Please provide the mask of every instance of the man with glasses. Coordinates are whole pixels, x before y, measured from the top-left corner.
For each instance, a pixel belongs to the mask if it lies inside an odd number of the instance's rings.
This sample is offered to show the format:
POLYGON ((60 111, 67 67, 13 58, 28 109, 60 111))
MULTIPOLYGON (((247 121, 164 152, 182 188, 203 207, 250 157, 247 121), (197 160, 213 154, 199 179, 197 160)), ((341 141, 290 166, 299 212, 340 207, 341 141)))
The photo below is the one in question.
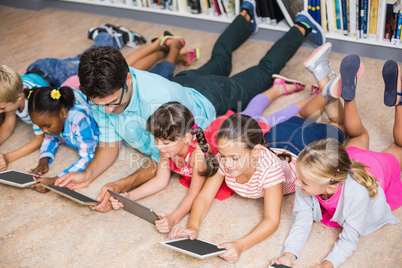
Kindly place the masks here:
POLYGON ((278 73, 299 48, 305 37, 314 35, 318 46, 326 42, 320 26, 301 14, 296 17, 296 23, 281 39, 277 41, 261 60, 259 64, 229 78, 232 66, 232 52, 248 39, 250 35, 258 30, 255 9, 255 0, 245 0, 242 5, 241 12, 217 40, 213 49, 211 59, 199 69, 180 72, 170 81, 154 74, 128 67, 121 53, 113 48, 92 49, 82 55, 79 70, 80 88, 95 105, 93 112, 101 133, 99 147, 92 161, 84 172, 68 174, 56 181, 56 185, 65 186, 73 189, 85 187, 111 165, 117 157, 123 140, 144 154, 152 156, 152 163, 142 166, 130 176, 105 185, 98 196, 98 200, 103 202, 92 209, 105 212, 111 209, 107 188, 117 192, 127 192, 155 176, 159 153, 152 135, 146 131, 146 121, 158 107, 167 102, 176 101, 184 105, 193 113, 197 125, 204 129, 214 120, 216 115, 221 115, 230 110, 237 111, 239 102, 244 108, 253 97, 269 88, 273 82, 272 75, 278 73))
POLYGON ((126 60, 118 50, 112 47, 103 47, 88 50, 82 55, 78 73, 80 81, 80 89, 87 97, 87 101, 92 107, 94 117, 98 124, 100 133, 100 142, 94 157, 84 172, 74 172, 67 174, 56 181, 55 185, 63 186, 74 189, 85 187, 113 164, 118 155, 123 141, 136 149, 152 158, 134 173, 126 178, 105 185, 97 198, 102 201, 100 205, 92 207, 96 210, 104 212, 111 210, 107 188, 117 192, 126 192, 150 179, 155 174, 159 153, 153 136, 145 130, 148 117, 161 105, 168 101, 177 101, 189 108, 193 114, 197 124, 204 129, 215 119, 216 113, 215 109, 208 99, 192 88, 184 87, 168 80, 159 75, 145 71, 141 71, 128 66, 126 60), (102 77, 105 79, 93 79, 93 77, 102 77))

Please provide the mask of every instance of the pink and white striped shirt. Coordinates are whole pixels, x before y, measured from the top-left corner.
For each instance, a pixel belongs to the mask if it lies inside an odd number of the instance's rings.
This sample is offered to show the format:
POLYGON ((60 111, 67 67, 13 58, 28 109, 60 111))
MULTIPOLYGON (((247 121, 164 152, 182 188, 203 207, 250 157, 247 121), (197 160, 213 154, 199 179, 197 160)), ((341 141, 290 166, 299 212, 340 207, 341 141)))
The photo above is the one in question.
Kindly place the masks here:
POLYGON ((266 147, 261 146, 261 152, 259 156, 258 163, 256 170, 249 181, 243 184, 237 183, 236 178, 231 176, 220 161, 220 154, 218 158, 220 164, 219 173, 225 176, 226 184, 238 194, 244 197, 257 199, 264 196, 264 189, 283 182, 283 195, 295 192, 295 185, 294 183, 297 177, 296 166, 296 162, 297 156, 289 151, 282 149, 276 149, 272 148, 273 151, 278 154, 285 152, 291 155, 293 160, 289 163, 285 160, 280 159, 266 147))

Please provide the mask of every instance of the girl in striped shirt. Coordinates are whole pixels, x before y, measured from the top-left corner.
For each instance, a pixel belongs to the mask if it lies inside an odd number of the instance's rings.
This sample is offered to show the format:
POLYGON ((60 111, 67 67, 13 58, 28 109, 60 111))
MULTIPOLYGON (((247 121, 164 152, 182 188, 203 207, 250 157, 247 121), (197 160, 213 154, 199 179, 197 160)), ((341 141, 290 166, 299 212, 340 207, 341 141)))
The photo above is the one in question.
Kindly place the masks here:
MULTIPOLYGON (((86 105, 75 104, 75 93, 70 87, 64 86, 58 89, 50 87, 41 87, 27 92, 28 106, 28 111, 32 122, 46 134, 40 149, 40 158, 38 166, 31 171, 37 174, 44 174, 49 170, 48 166, 54 159, 58 146, 61 144, 67 145, 75 149, 78 149, 79 157, 71 166, 60 173, 56 177, 48 178, 39 178, 37 181, 53 185, 56 179, 67 173, 83 171, 92 159, 99 139, 99 131, 96 122, 92 116, 90 108, 86 105)), ((31 187, 40 192, 48 191, 40 184, 36 184, 31 187)))
POLYGON ((202 190, 194 201, 191 211, 189 222, 186 228, 173 230, 169 237, 188 237, 192 239, 197 238, 200 225, 212 204, 213 198, 221 184, 225 181, 228 186, 241 196, 249 198, 257 198, 264 197, 264 216, 262 220, 253 230, 250 234, 236 241, 222 244, 218 246, 228 250, 220 256, 230 263, 236 262, 243 251, 267 238, 277 229, 279 224, 282 200, 282 195, 294 192, 295 188, 294 182, 297 177, 295 163, 297 156, 283 149, 271 149, 264 137, 262 130, 256 121, 247 115, 235 114, 229 117, 222 123, 217 136, 219 167, 218 172, 207 180, 202 190))

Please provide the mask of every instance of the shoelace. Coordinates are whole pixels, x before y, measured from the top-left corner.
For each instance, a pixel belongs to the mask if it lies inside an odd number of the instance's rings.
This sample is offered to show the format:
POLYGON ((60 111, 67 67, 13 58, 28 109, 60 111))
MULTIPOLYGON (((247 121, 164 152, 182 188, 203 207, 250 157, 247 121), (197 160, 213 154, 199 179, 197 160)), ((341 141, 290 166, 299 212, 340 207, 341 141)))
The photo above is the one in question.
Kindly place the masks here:
POLYGON ((106 30, 108 34, 114 37, 119 48, 121 49, 124 46, 121 43, 119 38, 122 37, 122 34, 117 32, 114 30, 108 27, 104 26, 100 26, 100 28, 102 28, 106 30))

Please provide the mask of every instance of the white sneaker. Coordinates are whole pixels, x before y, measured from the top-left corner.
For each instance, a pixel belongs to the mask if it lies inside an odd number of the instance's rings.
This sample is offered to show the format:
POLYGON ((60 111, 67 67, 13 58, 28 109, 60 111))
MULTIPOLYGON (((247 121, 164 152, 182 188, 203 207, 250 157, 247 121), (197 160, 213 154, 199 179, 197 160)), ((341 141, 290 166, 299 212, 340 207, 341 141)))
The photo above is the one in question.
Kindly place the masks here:
POLYGON ((303 64, 307 70, 311 73, 312 73, 316 80, 318 82, 325 78, 330 74, 332 73, 331 69, 329 65, 328 57, 332 47, 332 43, 326 43, 316 49, 304 62, 303 64))

